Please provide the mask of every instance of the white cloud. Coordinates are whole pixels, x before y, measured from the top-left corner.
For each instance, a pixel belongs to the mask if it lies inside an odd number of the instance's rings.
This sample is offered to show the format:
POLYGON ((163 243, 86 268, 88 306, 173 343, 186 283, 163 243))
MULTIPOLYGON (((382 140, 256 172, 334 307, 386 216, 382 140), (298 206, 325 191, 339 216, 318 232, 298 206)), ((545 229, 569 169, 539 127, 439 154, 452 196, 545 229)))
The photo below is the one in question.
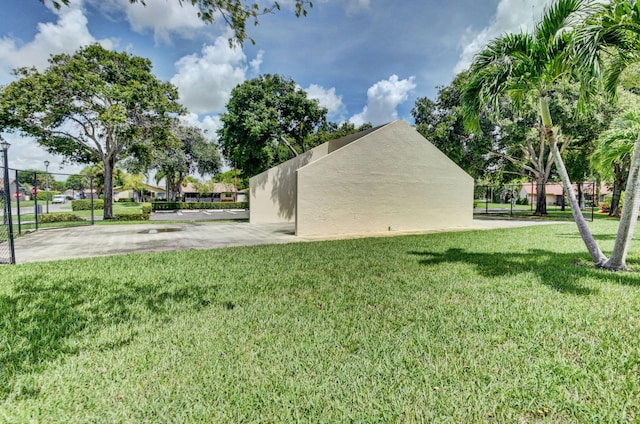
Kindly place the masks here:
POLYGON ((340 120, 346 111, 346 108, 342 100, 342 96, 337 95, 335 88, 326 89, 323 87, 312 83, 306 90, 308 98, 318 100, 321 106, 327 108, 329 117, 334 117, 340 120))
POLYGON ((133 4, 128 0, 90 0, 95 6, 108 13, 124 13, 132 29, 139 33, 144 33, 149 30, 153 32, 156 43, 161 42, 170 43, 172 34, 178 34, 184 38, 190 39, 195 35, 194 31, 207 25, 197 16, 198 9, 189 2, 179 2, 174 0, 162 1, 147 1, 145 7, 139 2, 133 4))
POLYGON ((398 119, 397 107, 408 99, 408 93, 415 88, 414 77, 400 80, 397 75, 393 75, 387 80, 381 80, 368 89, 367 93, 368 101, 362 112, 351 117, 349 121, 355 125, 358 126, 368 122, 375 126, 398 119))
POLYGON ((47 66, 50 55, 65 53, 73 53, 81 47, 93 43, 98 42, 108 49, 112 49, 115 43, 111 40, 96 40, 90 33, 87 26, 88 22, 83 12, 77 3, 61 9, 58 13, 58 22, 38 23, 38 32, 32 41, 22 45, 16 38, 4 37, 0 40, 0 83, 8 82, 11 69, 18 67, 34 66, 39 69, 43 69, 47 66))
POLYGON ((250 65, 251 73, 256 75, 259 74, 260 68, 260 67, 263 62, 264 51, 263 50, 259 50, 257 54, 256 58, 250 61, 250 65))
MULTIPOLYGON (((229 99, 231 90, 237 85, 245 81, 248 68, 246 55, 239 48, 230 48, 226 37, 218 37, 213 45, 204 45, 200 55, 194 54, 183 57, 176 62, 178 72, 170 81, 178 87, 181 102, 193 112, 201 114, 222 112, 226 103, 229 99)), ((256 71, 262 58, 260 52, 257 58, 250 62, 256 71)))
POLYGON ((464 70, 471 64, 474 55, 478 52, 492 39, 506 33, 512 33, 525 32, 532 29, 534 24, 541 15, 550 0, 501 0, 497 7, 496 14, 490 25, 477 32, 469 27, 459 42, 463 49, 457 64, 453 67, 456 74, 464 70))

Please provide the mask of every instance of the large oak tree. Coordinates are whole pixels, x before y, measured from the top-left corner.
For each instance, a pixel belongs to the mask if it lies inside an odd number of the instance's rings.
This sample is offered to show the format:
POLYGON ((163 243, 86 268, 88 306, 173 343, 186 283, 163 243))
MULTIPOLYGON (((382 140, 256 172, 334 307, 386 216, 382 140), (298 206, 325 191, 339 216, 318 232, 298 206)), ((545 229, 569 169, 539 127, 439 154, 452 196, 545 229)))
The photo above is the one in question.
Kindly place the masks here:
POLYGON ((104 219, 113 219, 112 203, 113 171, 118 160, 136 153, 139 145, 152 143, 156 139, 164 137, 175 115, 182 112, 182 108, 177 102, 177 90, 170 84, 159 81, 151 72, 151 62, 147 59, 107 50, 98 45, 92 45, 81 49, 72 55, 63 54, 52 57, 48 68, 41 73, 33 68, 24 68, 14 71, 18 79, 5 87, 1 94, 1 109, 9 118, 6 123, 31 136, 50 153, 64 156, 68 162, 102 164, 104 171, 104 219))

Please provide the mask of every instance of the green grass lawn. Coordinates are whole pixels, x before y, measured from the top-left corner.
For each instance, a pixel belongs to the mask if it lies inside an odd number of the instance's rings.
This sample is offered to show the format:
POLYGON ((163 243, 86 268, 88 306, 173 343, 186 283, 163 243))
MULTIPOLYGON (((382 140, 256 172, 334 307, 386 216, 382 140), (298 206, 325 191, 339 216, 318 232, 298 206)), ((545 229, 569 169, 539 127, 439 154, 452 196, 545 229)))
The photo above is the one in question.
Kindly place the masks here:
MULTIPOLYGON (((136 423, 229 422, 459 422, 639 422, 640 410, 640 273, 611 273, 593 268, 572 223, 506 230, 449 233, 150 254, 7 266, 0 278, 0 422, 119 422, 136 423)), ((611 249, 616 223, 598 220, 590 225, 605 249, 611 249)), ((640 251, 636 240, 628 261, 640 269, 640 251)))

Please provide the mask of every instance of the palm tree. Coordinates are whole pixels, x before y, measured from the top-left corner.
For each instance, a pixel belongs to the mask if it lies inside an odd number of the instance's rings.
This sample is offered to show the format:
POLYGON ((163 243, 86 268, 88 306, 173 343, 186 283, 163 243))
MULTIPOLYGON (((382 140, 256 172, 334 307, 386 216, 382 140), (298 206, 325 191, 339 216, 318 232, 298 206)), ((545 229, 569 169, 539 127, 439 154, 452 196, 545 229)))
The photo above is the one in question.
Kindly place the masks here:
MULTIPOLYGON (((576 33, 574 39, 577 62, 581 65, 580 73, 587 82, 599 78, 604 75, 606 91, 611 95, 615 95, 621 75, 629 66, 640 62, 640 4, 635 0, 612 0, 606 3, 596 2, 595 6, 597 10, 576 33)), ((614 247, 610 258, 605 267, 613 269, 626 269, 626 257, 636 226, 640 204, 640 132, 638 132, 631 157, 625 193, 625 202, 626 206, 623 210, 614 247)), ((584 87, 591 87, 586 83, 584 87)))
POLYGON ((614 122, 612 128, 602 133, 598 139, 598 143, 594 152, 590 158, 590 162, 593 169, 597 171, 600 175, 613 181, 613 194, 610 207, 609 216, 620 216, 619 207, 619 203, 623 189, 627 182, 628 178, 630 163, 635 141, 640 130, 640 112, 636 111, 626 113, 614 122))
POLYGON ((579 204, 573 189, 558 146, 558 137, 550 112, 550 94, 557 82, 572 75, 576 67, 571 60, 572 29, 583 21, 589 11, 590 2, 586 0, 559 0, 548 7, 532 33, 507 34, 491 41, 485 49, 476 55, 471 66, 471 80, 463 93, 462 102, 466 125, 473 129, 479 128, 479 114, 486 111, 497 116, 500 111, 500 104, 504 96, 508 96, 519 107, 530 101, 536 102, 542 125, 542 135, 547 141, 556 166, 557 171, 561 178, 570 202, 573 216, 579 231, 596 266, 606 266, 607 259, 595 241, 580 210, 579 204))

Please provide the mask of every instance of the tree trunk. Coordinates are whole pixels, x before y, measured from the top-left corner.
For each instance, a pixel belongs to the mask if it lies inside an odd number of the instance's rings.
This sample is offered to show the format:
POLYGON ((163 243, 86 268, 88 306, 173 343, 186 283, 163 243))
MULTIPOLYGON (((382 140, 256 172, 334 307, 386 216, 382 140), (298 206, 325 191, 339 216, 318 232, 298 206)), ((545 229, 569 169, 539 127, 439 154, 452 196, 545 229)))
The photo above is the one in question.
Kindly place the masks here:
POLYGON ((615 162, 614 165, 614 183, 612 197, 609 214, 607 215, 614 217, 620 217, 620 200, 622 196, 622 188, 625 184, 625 179, 628 179, 623 164, 615 162))
POLYGON ((637 222, 640 205, 640 133, 635 144, 625 191, 625 199, 617 235, 612 254, 610 258, 605 265, 606 268, 617 270, 622 270, 626 269, 626 258, 635 229, 637 222))
POLYGON ((620 209, 619 205, 621 197, 622 191, 622 184, 616 179, 614 184, 611 203, 609 212, 608 216, 615 217, 620 217, 620 209))
POLYGON ((534 215, 538 216, 542 216, 547 215, 546 190, 546 182, 543 174, 536 179, 536 192, 537 190, 536 199, 536 207, 534 215))
POLYGON ((113 212, 113 170, 115 166, 116 161, 114 157, 108 156, 103 160, 104 170, 104 200, 103 219, 106 220, 114 219, 113 212))
POLYGON ((585 219, 581 211, 575 194, 572 187, 568 174, 557 145, 557 140, 554 133, 549 108, 548 98, 540 97, 540 108, 541 116, 545 130, 545 134, 549 143, 556 167, 564 185, 565 191, 569 199, 573 217, 579 232, 591 256, 596 267, 604 267, 607 259, 600 249, 592 235, 585 219))
POLYGON ((166 178, 169 195, 168 201, 172 202, 176 202, 177 197, 175 184, 172 177, 171 179, 168 174, 165 178, 166 178))

